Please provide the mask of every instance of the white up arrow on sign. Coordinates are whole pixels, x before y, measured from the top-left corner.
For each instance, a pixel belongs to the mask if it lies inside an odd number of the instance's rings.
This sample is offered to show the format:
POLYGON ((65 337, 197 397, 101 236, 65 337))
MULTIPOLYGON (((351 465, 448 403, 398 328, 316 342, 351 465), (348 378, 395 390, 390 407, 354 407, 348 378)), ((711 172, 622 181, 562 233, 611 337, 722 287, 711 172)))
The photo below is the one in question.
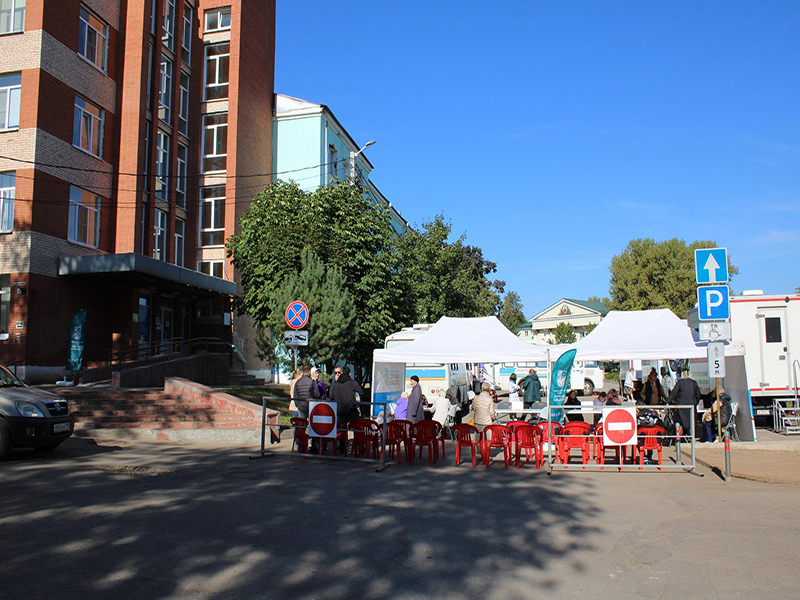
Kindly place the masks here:
POLYGON ((710 281, 717 281, 716 276, 716 271, 720 269, 720 266, 715 259, 713 254, 709 253, 708 258, 703 268, 709 272, 710 281))

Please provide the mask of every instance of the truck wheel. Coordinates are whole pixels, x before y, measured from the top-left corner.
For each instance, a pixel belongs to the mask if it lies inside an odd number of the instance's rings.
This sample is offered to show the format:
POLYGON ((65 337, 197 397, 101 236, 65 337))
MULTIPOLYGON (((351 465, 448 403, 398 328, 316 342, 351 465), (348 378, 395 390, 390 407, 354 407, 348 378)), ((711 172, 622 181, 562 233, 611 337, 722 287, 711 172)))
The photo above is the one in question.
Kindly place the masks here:
POLYGON ((585 380, 584 382, 583 395, 587 396, 591 396, 592 395, 594 391, 594 387, 593 383, 589 380, 585 380))
POLYGON ((8 424, 4 419, 0 418, 0 461, 7 459, 11 453, 12 447, 12 443, 11 430, 8 424))

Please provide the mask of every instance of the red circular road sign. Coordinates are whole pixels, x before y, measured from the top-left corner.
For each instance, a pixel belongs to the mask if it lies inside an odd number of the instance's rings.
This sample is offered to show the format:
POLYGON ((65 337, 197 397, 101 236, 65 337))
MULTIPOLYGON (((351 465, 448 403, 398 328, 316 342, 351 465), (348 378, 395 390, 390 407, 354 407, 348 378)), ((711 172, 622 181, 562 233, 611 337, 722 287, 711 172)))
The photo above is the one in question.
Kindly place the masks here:
POLYGON ((311 407, 309 414, 309 431, 310 435, 321 437, 333 437, 337 425, 336 412, 330 403, 320 402, 311 407))
POLYGON ((631 445, 636 443, 636 421, 630 410, 623 408, 617 408, 609 411, 604 415, 603 426, 604 435, 614 444, 619 445, 631 445))
POLYGON ((293 301, 287 308, 285 314, 285 318, 288 326, 294 329, 301 329, 308 323, 309 315, 309 310, 303 301, 293 301))

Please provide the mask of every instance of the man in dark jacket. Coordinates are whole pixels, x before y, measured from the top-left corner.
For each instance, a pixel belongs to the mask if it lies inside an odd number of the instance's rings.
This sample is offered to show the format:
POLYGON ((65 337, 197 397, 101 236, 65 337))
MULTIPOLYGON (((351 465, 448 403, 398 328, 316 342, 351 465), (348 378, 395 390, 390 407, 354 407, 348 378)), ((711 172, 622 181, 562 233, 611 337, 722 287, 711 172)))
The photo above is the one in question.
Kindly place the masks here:
POLYGON ((535 369, 531 368, 527 376, 522 379, 519 385, 524 389, 524 396, 523 400, 525 409, 529 409, 535 403, 541 402, 541 383, 535 369))
POLYGON ((419 385, 419 377, 413 374, 410 379, 412 388, 408 401, 407 419, 413 423, 418 423, 424 419, 424 408, 421 389, 419 385))
POLYGON ((309 406, 307 401, 321 398, 319 389, 314 381, 310 376, 311 368, 307 365, 302 367, 302 374, 295 384, 293 397, 299 413, 302 418, 308 419, 309 406))
MULTIPOLYGON (((701 393, 699 387, 695 381, 691 379, 689 369, 684 369, 682 378, 676 384, 672 390, 668 399, 668 403, 672 404, 696 406, 701 398, 701 393)), ((687 435, 691 431, 692 417, 692 410, 689 408, 680 408, 678 411, 679 421, 683 431, 683 435, 687 435)))
MULTIPOLYGON (((356 398, 356 394, 363 395, 364 391, 358 383, 350 377, 350 371, 349 366, 336 367, 342 372, 336 379, 336 385, 332 386, 329 395, 330 400, 337 403, 337 411, 339 426, 341 427, 361 417, 355 404, 356 398)), ((339 448, 342 454, 346 454, 346 447, 347 441, 346 437, 342 441, 343 447, 339 448)))

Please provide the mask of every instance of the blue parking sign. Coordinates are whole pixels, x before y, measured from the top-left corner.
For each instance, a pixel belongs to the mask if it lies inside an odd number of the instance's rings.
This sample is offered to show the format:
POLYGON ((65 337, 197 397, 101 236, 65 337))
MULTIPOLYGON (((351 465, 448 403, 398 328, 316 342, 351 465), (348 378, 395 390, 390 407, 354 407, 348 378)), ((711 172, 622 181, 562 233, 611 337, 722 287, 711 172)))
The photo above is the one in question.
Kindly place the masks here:
POLYGON ((706 249, 695 249, 696 280, 697 284, 704 284, 727 283, 729 276, 728 272, 727 251, 725 248, 708 248, 706 249))
POLYGON ((701 321, 718 320, 726 320, 730 318, 729 299, 729 289, 727 285, 722 286, 702 286, 697 289, 698 303, 698 317, 701 321))

